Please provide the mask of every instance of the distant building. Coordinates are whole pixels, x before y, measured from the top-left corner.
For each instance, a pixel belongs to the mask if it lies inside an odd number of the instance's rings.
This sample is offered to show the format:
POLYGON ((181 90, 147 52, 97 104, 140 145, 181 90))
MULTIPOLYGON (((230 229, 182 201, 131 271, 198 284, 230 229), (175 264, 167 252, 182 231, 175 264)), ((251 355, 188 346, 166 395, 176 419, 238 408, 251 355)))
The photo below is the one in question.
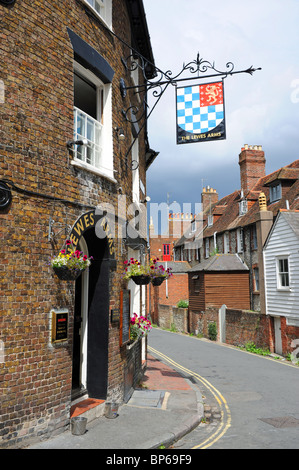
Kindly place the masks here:
MULTIPOLYGON (((219 200, 216 191, 210 188, 205 188, 202 193, 203 219, 202 245, 199 250, 190 248, 189 261, 192 266, 203 261, 216 253, 223 254, 236 253, 249 268, 250 280, 250 309, 265 313, 264 273, 262 252, 264 243, 279 210, 288 207, 292 209, 299 207, 299 185, 298 181, 299 171, 299 159, 267 176, 265 170, 265 156, 261 146, 246 146, 241 151, 239 158, 241 188, 219 200), (261 198, 265 199, 264 208, 260 211, 261 198)), ((174 255, 176 260, 182 260, 184 256, 183 252, 186 240, 183 238, 174 243, 174 255)))

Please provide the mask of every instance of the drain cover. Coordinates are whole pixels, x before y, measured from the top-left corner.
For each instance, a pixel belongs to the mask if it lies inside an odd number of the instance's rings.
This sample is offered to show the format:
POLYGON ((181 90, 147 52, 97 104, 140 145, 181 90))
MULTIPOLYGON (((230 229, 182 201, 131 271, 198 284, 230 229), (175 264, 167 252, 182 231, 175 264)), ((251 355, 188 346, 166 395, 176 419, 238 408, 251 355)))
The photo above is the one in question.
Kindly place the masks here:
POLYGON ((135 390, 128 404, 130 405, 152 407, 161 408, 165 394, 165 391, 145 390, 135 390))
POLYGON ((299 426, 299 419, 293 418, 295 417, 286 416, 285 417, 267 418, 261 418, 261 420, 277 428, 282 428, 295 427, 299 426))

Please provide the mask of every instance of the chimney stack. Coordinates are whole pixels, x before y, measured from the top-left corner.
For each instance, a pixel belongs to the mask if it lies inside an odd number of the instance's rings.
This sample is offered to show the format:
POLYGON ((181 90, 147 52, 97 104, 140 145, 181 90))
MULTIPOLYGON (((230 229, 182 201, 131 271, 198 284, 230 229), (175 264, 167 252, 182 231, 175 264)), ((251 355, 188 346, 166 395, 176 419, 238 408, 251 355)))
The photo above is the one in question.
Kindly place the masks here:
POLYGON ((203 212, 212 205, 218 202, 218 195, 217 191, 209 186, 205 187, 204 186, 201 196, 202 204, 202 208, 203 212))
POLYGON ((251 190, 255 185, 259 179, 265 176, 265 166, 266 160, 264 155, 264 151, 262 150, 262 146, 258 145, 253 146, 245 145, 241 150, 239 157, 240 173, 241 185, 241 189, 244 193, 251 190))

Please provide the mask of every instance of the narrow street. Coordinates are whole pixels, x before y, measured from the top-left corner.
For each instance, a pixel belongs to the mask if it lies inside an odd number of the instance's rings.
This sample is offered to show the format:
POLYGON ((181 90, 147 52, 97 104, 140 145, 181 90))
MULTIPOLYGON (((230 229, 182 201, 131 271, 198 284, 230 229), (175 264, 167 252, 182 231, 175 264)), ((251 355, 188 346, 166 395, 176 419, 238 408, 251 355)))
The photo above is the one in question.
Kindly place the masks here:
POLYGON ((173 333, 153 328, 149 337, 149 353, 168 363, 199 388, 204 398, 205 410, 205 419, 195 430, 173 445, 174 449, 299 449, 299 443, 299 368, 291 363, 245 352, 240 349, 185 335, 173 333))

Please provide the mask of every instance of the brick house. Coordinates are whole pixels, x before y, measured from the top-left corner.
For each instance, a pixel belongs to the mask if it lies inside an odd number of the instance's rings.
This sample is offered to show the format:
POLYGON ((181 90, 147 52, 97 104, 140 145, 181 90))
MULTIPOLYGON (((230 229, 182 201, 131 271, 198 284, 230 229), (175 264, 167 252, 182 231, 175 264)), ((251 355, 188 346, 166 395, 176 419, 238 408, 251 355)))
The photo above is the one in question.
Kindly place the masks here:
MULTIPOLYGON (((237 253, 240 258, 249 268, 250 296, 250 310, 266 314, 265 297, 265 282, 263 258, 263 247, 273 223, 280 209, 284 208, 297 209, 299 205, 299 185, 298 181, 299 171, 299 159, 294 162, 267 175, 265 169, 266 159, 261 146, 251 146, 245 145, 239 156, 240 174, 240 189, 218 200, 218 196, 215 190, 211 188, 204 188, 202 195, 203 213, 203 228, 201 245, 199 249, 192 249, 191 244, 190 264, 193 266, 206 260, 215 253, 226 254, 232 254, 237 253)), ((182 247, 186 249, 185 240, 180 240, 174 244, 175 259, 181 259, 182 247)))
POLYGON ((1 28, 0 48, 3 66, 0 72, 0 153, 1 311, 0 349, 1 389, 1 447, 20 446, 41 436, 46 437, 64 430, 69 426, 70 411, 75 399, 88 398, 100 403, 107 399, 122 402, 131 374, 126 346, 127 336, 124 314, 121 292, 130 290, 138 310, 143 312, 146 293, 127 286, 122 282, 123 261, 130 256, 140 257, 145 254, 146 240, 139 243, 127 236, 118 236, 126 228, 128 208, 133 202, 138 204, 146 195, 146 170, 157 155, 149 147, 147 128, 125 119, 123 111, 141 103, 139 95, 119 85, 133 86, 155 76, 154 62, 142 0, 71 0, 67 2, 26 0, 10 2, 2 0, 0 4, 1 28), (57 254, 68 237, 75 247, 94 259, 90 268, 75 281, 62 281, 56 277, 48 261, 57 254), (108 208, 105 217, 96 218, 98 205, 108 208), (57 335, 58 321, 65 325, 61 338, 57 335), (115 231, 110 223, 109 210, 115 215, 115 231), (141 71, 141 58, 147 59, 145 67, 141 71))
POLYGON ((170 268, 173 275, 166 283, 165 280, 161 286, 149 286, 149 309, 151 316, 153 322, 159 325, 160 313, 162 306, 176 306, 179 301, 188 299, 188 276, 187 272, 190 266, 186 260, 182 261, 175 261, 173 247, 175 242, 180 239, 185 230, 189 225, 192 218, 192 214, 176 213, 170 212, 168 215, 168 222, 167 229, 161 234, 156 233, 155 226, 151 217, 149 228, 149 234, 150 254, 151 258, 159 259, 159 263, 165 268, 170 268))

